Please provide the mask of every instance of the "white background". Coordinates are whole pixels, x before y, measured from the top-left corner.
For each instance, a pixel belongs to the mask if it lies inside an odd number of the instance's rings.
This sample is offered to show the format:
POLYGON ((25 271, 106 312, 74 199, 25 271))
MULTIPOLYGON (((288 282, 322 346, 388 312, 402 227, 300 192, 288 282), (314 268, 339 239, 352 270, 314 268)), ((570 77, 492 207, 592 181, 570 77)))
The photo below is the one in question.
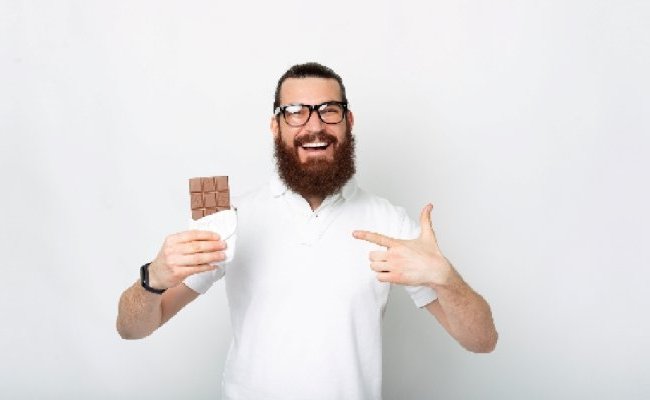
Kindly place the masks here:
POLYGON ((442 249, 469 282, 490 301, 501 339, 494 354, 467 354, 423 311, 415 308, 401 288, 394 289, 384 323, 384 395, 386 399, 638 399, 650 397, 649 213, 650 5, 647 1, 411 1, 342 2, 94 1, 1 1, 0 6, 0 244, 1 248, 0 333, 0 398, 51 399, 216 399, 230 334, 227 306, 222 281, 147 340, 121 341, 114 329, 118 296, 137 278, 138 266, 154 257, 165 235, 184 229, 188 216, 187 177, 229 174, 235 195, 264 184, 273 168, 269 124, 275 81, 292 64, 313 60, 329 65, 343 76, 355 115, 360 185, 405 207, 414 219, 426 202, 434 202, 433 220, 442 249))

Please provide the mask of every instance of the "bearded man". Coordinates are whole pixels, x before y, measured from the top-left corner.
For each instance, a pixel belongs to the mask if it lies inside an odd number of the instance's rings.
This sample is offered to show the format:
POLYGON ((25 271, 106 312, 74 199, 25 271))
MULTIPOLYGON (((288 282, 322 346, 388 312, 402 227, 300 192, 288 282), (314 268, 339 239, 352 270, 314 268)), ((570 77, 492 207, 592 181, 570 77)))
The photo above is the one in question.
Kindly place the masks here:
POLYGON ((405 287, 416 306, 427 309, 464 348, 476 352, 492 352, 498 339, 488 303, 466 284, 438 247, 430 218, 431 204, 424 207, 416 225, 401 208, 358 187, 353 177, 355 172, 353 118, 341 78, 332 70, 314 62, 291 67, 280 79, 276 89, 271 128, 274 137, 277 172, 265 186, 236 200, 238 218, 236 255, 225 267, 215 268, 209 264, 225 260, 226 243, 214 232, 188 231, 168 236, 156 258, 149 265, 149 286, 138 281, 121 295, 117 327, 122 338, 142 338, 150 334, 224 275, 230 309, 233 334, 222 383, 222 399, 381 399, 381 321, 392 283, 405 287))

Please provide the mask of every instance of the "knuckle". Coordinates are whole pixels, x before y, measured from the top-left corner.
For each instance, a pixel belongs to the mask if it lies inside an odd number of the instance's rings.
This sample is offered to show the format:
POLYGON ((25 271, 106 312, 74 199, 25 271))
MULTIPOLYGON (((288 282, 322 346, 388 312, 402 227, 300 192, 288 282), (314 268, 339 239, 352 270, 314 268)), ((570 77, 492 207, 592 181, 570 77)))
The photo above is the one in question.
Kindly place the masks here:
POLYGON ((181 274, 179 269, 173 269, 170 274, 170 278, 171 276, 172 280, 176 280, 174 281, 181 279, 181 274))
POLYGON ((167 257, 165 258, 170 258, 173 256, 174 252, 174 251, 173 247, 169 246, 164 246, 162 252, 163 256, 167 257))
POLYGON ((167 259, 166 265, 167 263, 167 269, 169 269, 173 270, 175 267, 179 262, 180 261, 177 255, 173 254, 171 254, 167 259))

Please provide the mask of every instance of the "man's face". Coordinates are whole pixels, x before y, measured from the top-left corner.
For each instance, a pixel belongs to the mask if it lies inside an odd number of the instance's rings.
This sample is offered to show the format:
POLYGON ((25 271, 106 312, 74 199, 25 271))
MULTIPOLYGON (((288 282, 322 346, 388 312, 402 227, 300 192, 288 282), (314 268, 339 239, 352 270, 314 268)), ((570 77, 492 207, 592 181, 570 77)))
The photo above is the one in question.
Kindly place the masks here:
MULTIPOLYGON (((298 127, 289 126, 282 115, 272 118, 271 127, 275 140, 275 154, 280 176, 291 189, 304 196, 315 196, 324 197, 337 191, 345 184, 354 173, 354 139, 351 133, 353 124, 353 116, 350 111, 339 124, 327 124, 321 121, 315 110, 305 125, 298 127)), ((280 93, 280 105, 297 103, 315 105, 330 101, 341 101, 340 87, 335 79, 314 78, 289 78, 283 82, 280 93)))

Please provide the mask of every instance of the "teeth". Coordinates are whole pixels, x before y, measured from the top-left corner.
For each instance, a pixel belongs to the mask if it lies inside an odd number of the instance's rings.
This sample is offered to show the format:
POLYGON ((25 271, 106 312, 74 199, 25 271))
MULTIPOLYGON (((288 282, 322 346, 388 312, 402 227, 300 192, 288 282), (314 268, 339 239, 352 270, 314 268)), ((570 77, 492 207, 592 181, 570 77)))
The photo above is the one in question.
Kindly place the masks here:
POLYGON ((302 147, 309 148, 322 147, 327 146, 327 143, 317 142, 319 143, 308 143, 303 145, 302 147))

